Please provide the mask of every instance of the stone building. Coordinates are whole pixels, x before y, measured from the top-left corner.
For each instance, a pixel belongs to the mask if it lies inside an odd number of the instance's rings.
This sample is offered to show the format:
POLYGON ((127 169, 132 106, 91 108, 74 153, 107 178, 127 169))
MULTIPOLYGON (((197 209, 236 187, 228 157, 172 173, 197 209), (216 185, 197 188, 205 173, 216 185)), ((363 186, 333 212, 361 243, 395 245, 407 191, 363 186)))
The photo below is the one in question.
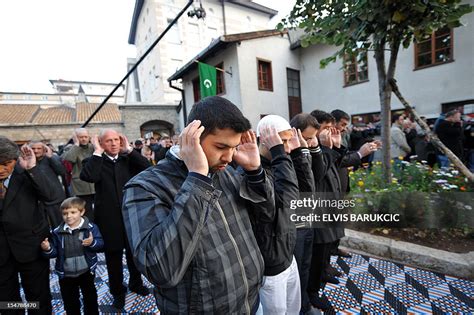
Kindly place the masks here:
MULTIPOLYGON (((135 93, 127 94, 127 102, 143 102, 156 104, 177 105, 181 99, 181 94, 168 86, 167 78, 191 58, 208 45, 214 39, 221 35, 267 29, 270 19, 279 12, 251 1, 215 0, 202 0, 194 3, 187 13, 202 7, 206 14, 205 19, 198 19, 184 14, 173 26, 154 49, 140 65, 128 85, 134 85, 139 92, 138 97, 135 93)), ((138 60, 154 41, 159 36, 186 4, 188 0, 136 0, 129 34, 128 43, 136 46, 138 60)))

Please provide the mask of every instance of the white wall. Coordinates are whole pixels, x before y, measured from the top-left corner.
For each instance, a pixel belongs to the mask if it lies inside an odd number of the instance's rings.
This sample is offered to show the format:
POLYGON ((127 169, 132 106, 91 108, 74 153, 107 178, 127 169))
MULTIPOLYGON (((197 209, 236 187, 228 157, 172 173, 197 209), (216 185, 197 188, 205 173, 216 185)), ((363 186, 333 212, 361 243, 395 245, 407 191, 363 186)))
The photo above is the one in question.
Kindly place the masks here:
MULTIPOLYGON (((239 107, 255 129, 261 114, 276 114, 289 119, 286 67, 299 70, 299 65, 298 56, 289 50, 288 40, 286 36, 274 36, 264 38, 243 41, 239 44, 235 43, 227 47, 226 49, 219 52, 212 58, 205 60, 206 63, 214 65, 224 61, 224 68, 229 71, 232 66, 232 76, 225 74, 225 81, 226 93, 221 95, 231 101, 239 107), (257 57, 266 60, 272 61, 273 87, 273 91, 266 91, 258 90, 257 67, 257 57)), ((192 84, 192 80, 198 76, 197 69, 183 78, 187 107, 189 112, 194 101, 192 84)))
MULTIPOLYGON (((225 93, 218 95, 227 98, 242 110, 242 106, 240 86, 240 77, 238 60, 236 55, 237 49, 235 44, 230 44, 226 49, 219 51, 215 56, 202 61, 211 65, 216 65, 222 62, 224 63, 224 69, 232 73, 232 76, 226 73, 224 75, 225 93)), ((189 113, 194 103, 194 98, 192 80, 198 77, 198 69, 193 70, 183 77, 184 86, 187 111, 189 113)), ((182 129, 182 125, 179 127, 182 129)), ((180 113, 181 117, 182 113, 180 113)))
POLYGON ((249 119, 254 129, 259 121, 261 114, 275 114, 283 117, 289 119, 287 80, 286 68, 291 68, 295 70, 300 70, 298 55, 290 50, 288 38, 285 34, 284 36, 274 36, 244 41, 237 47, 239 63, 239 69, 241 80, 240 87, 242 95, 242 102, 245 116, 249 119), (263 59, 271 62, 272 67, 273 91, 258 90, 257 62, 257 58, 263 59))
MULTIPOLYGON (((189 18, 186 13, 178 20, 178 28, 181 44, 170 43, 170 33, 167 34, 153 51, 138 68, 138 72, 142 97, 142 101, 158 103, 177 104, 181 98, 180 94, 168 87, 167 78, 176 72, 177 68, 181 67, 211 43, 212 39, 224 34, 221 2, 217 0, 207 0, 202 2, 207 15, 205 20, 195 18, 189 18)), ((187 1, 183 0, 147 0, 144 4, 138 21, 136 35, 137 59, 141 56, 157 37, 168 25, 168 19, 173 19, 176 15, 185 5, 187 1)), ((268 14, 260 12, 230 3, 225 3, 225 11, 227 30, 227 34, 266 29, 270 19, 268 14)), ((193 6, 199 6, 199 2, 195 2, 193 6)))
MULTIPOLYGON (((441 103, 474 99, 474 36, 474 14, 472 13, 463 19, 467 26, 454 29, 454 62, 444 64, 414 71, 414 46, 412 45, 407 49, 402 49, 399 53, 395 77, 402 94, 411 105, 415 107, 419 114, 431 117, 439 114, 441 110, 441 103)), ((301 76, 303 111, 308 112, 316 108, 328 111, 338 108, 344 110, 350 114, 364 113, 380 111, 377 72, 373 52, 369 52, 369 81, 367 82, 345 87, 341 59, 323 69, 319 69, 319 61, 337 50, 333 47, 316 45, 306 48, 298 48, 301 55, 301 76)), ((392 108, 402 108, 401 102, 392 94, 392 108)))

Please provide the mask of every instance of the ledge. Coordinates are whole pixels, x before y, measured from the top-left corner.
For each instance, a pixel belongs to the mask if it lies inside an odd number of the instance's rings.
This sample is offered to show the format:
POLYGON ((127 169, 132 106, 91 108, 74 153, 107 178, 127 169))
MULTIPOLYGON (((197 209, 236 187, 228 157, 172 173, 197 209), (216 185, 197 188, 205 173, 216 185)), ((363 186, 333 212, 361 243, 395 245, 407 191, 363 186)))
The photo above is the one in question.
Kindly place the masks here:
POLYGON ((458 277, 470 279, 474 279, 474 252, 465 253, 463 254, 450 252, 406 242, 393 240, 385 237, 377 236, 362 232, 346 229, 345 232, 346 236, 341 240, 341 244, 347 248, 388 259, 404 264, 426 269, 437 272, 458 277))

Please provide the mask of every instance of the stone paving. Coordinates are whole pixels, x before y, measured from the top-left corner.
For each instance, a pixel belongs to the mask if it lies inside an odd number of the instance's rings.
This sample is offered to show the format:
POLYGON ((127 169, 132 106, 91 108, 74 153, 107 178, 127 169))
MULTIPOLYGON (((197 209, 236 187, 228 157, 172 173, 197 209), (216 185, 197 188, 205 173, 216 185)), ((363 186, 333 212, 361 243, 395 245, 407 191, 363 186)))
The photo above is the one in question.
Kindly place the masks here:
MULTIPOLYGON (((383 313, 402 314, 446 314, 458 313, 470 314, 474 313, 474 282, 407 266, 354 253, 352 258, 342 258, 332 257, 331 264, 344 274, 340 279, 340 285, 327 284, 324 290, 324 295, 332 305, 332 309, 326 314, 342 313, 347 314, 379 314, 383 313)), ((115 309, 111 306, 112 300, 107 284, 108 278, 103 254, 100 254, 96 280, 96 286, 98 290, 100 313, 115 313, 115 309)), ((146 314, 155 314, 159 313, 153 296, 142 297, 129 292, 126 298, 125 313, 146 314)), ((53 314, 64 314, 59 288, 57 276, 52 273, 51 280, 51 285, 53 297, 53 314)), ((124 279, 128 281, 128 271, 124 279)), ((51 269, 55 265, 51 261, 51 269)), ((145 282, 147 286, 152 287, 149 283, 145 282)))

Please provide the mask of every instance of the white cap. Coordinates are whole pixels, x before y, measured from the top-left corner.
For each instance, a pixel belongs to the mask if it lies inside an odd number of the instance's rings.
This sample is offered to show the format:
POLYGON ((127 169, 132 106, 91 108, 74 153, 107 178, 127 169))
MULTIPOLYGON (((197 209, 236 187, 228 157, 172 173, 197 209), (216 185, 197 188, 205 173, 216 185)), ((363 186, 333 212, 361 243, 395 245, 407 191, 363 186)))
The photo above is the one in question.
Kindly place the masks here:
POLYGON ((268 115, 266 116, 260 120, 257 126, 257 130, 256 133, 258 138, 260 135, 261 130, 262 130, 267 127, 275 127, 277 132, 279 132, 287 130, 291 130, 292 128, 288 122, 287 120, 280 116, 276 115, 268 115))

